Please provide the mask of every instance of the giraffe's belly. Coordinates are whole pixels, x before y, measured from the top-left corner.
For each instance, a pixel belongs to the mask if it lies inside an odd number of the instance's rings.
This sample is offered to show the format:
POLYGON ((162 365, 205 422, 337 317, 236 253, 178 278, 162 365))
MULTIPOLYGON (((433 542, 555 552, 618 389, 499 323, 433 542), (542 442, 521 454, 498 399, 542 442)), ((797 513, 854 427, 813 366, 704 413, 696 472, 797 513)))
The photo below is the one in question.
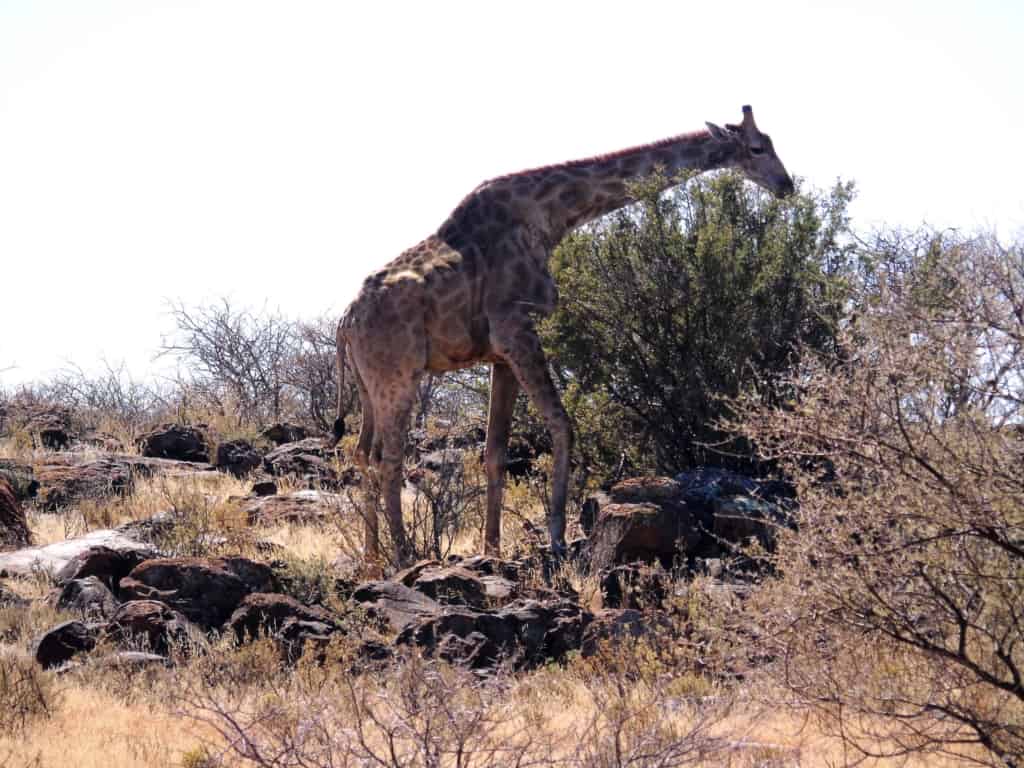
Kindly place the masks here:
POLYGON ((477 319, 456 316, 439 320, 429 325, 427 329, 428 347, 427 370, 437 373, 468 367, 480 363, 493 361, 489 337, 489 327, 485 317, 477 319))

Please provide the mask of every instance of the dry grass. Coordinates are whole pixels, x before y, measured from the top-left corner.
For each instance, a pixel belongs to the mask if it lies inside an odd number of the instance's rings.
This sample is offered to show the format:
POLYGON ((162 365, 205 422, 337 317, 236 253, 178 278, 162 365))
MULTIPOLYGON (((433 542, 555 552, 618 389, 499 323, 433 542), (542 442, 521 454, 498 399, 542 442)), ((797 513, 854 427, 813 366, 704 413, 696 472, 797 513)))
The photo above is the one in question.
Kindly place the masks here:
POLYGON ((0 766, 75 766, 79 768, 177 768, 182 765, 182 756, 191 751, 201 742, 202 730, 197 724, 183 719, 147 702, 128 703, 111 692, 79 685, 61 685, 60 703, 50 719, 40 723, 20 737, 0 733, 0 766))

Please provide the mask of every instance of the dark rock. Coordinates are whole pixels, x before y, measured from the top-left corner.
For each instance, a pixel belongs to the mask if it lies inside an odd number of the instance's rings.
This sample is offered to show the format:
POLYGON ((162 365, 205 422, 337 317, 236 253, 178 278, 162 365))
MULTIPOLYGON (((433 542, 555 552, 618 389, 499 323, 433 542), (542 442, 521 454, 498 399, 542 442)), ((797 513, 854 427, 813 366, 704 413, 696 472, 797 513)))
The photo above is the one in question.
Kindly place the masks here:
POLYGON ((119 460, 106 457, 80 464, 58 463, 48 463, 36 467, 36 475, 40 484, 39 505, 43 510, 52 511, 86 500, 98 500, 125 493, 130 490, 132 479, 131 469, 127 463, 119 460))
POLYGON ((427 568, 415 579, 412 588, 426 595, 441 604, 463 605, 482 608, 485 602, 486 591, 482 580, 470 571, 458 566, 440 568, 427 568))
POLYGON ((122 598, 130 600, 158 600, 181 612, 190 620, 206 628, 221 627, 248 593, 273 591, 274 585, 273 573, 268 566, 238 557, 216 558, 172 558, 148 560, 136 567, 129 576, 121 580, 120 589, 122 598))
POLYGON ((715 499, 741 494, 748 495, 757 493, 759 486, 757 481, 749 477, 727 470, 714 467, 702 467, 677 474, 675 480, 681 488, 681 496, 689 505, 710 511, 715 499))
POLYGON ((181 613, 156 600, 134 600, 121 604, 105 627, 106 635, 115 642, 134 644, 158 654, 168 654, 173 647, 186 651, 207 645, 202 632, 181 613))
POLYGON ((442 564, 439 560, 429 559, 425 559, 419 561, 408 567, 399 571, 392 576, 391 580, 412 588, 419 576, 426 571, 432 569, 441 568, 442 564))
POLYGON ((340 484, 338 475, 328 462, 333 456, 331 448, 326 440, 319 438, 309 438, 304 440, 281 445, 270 452, 263 457, 263 466, 266 472, 276 477, 294 477, 303 479, 311 486, 317 486, 336 489, 340 484))
POLYGON ((84 619, 95 621, 111 618, 118 609, 118 602, 109 588, 97 576, 88 576, 83 578, 68 580, 63 586, 57 598, 56 605, 60 609, 80 614, 84 619))
POLYGON ((6 479, 0 477, 0 550, 7 549, 14 549, 29 546, 31 538, 26 516, 11 486, 6 479))
POLYGON ((134 476, 151 477, 155 476, 168 477, 201 477, 206 473, 215 471, 215 467, 211 464, 199 461, 178 460, 167 458, 151 457, 128 455, 119 455, 111 457, 127 464, 134 476))
POLYGON ((115 549, 105 546, 92 546, 74 555, 55 575, 55 581, 59 586, 76 579, 84 579, 88 577, 96 577, 112 590, 116 590, 121 579, 125 577, 140 563, 157 556, 156 551, 141 549, 115 549))
POLYGON ((618 564, 637 560, 651 562, 657 560, 669 568, 677 557, 685 555, 701 539, 701 532, 684 504, 667 500, 657 503, 614 503, 602 508, 590 540, 592 569, 601 570, 618 564))
POLYGON ((262 465, 262 454, 247 440, 235 440, 221 443, 217 446, 215 466, 220 470, 227 472, 236 477, 244 477, 262 465))
POLYGON ((25 501, 36 496, 40 483, 35 479, 32 466, 9 459, 0 459, 0 479, 8 481, 16 498, 20 501, 25 501))
POLYGON ((517 668, 527 668, 552 660, 563 659, 566 653, 579 647, 589 616, 575 604, 565 601, 546 603, 524 599, 498 612, 477 611, 464 607, 448 606, 438 615, 421 617, 406 626, 396 639, 398 645, 416 645, 430 655, 478 669, 488 668, 505 663, 517 668))
POLYGON ((163 424, 154 428, 139 438, 138 443, 141 454, 145 457, 164 458, 185 461, 207 463, 210 459, 209 446, 204 432, 197 426, 174 424, 163 424))
POLYGON ((464 558, 460 558, 454 561, 460 567, 482 576, 498 576, 513 582, 518 582, 522 569, 522 563, 518 561, 510 561, 487 555, 476 555, 464 558))
POLYGON ((602 573, 600 583, 604 608, 615 608, 648 609, 662 607, 669 593, 668 578, 664 571, 644 565, 628 564, 615 567, 602 573))
POLYGON ((47 449, 60 451, 68 448, 72 441, 72 437, 67 428, 59 423, 52 423, 48 425, 40 427, 38 431, 39 439, 42 446, 47 449))
POLYGON ((543 602, 537 600, 525 599, 507 606, 498 614, 513 624, 520 650, 518 656, 520 666, 534 666, 550 660, 561 661, 566 654, 580 647, 584 630, 591 620, 591 614, 585 611, 574 601, 557 599, 543 602))
POLYGON ((0 583, 0 608, 24 608, 30 606, 30 601, 7 589, 0 583))
POLYGON ((441 612, 441 605, 425 595, 402 584, 391 581, 375 581, 361 584, 352 592, 352 600, 363 607, 373 616, 386 622, 394 632, 400 630, 414 620, 425 617, 435 616, 441 612))
POLYGON ((318 624, 328 628, 327 634, 337 630, 338 626, 336 620, 326 609, 304 605, 293 598, 285 595, 269 593, 251 593, 245 597, 231 616, 227 626, 235 635, 238 642, 244 642, 258 637, 262 634, 276 634, 288 619, 318 624))
POLYGON ((466 665, 478 669, 492 666, 515 655, 516 645, 515 625, 504 617, 490 613, 479 612, 466 608, 452 606, 447 608, 440 614, 421 618, 408 625, 395 640, 397 645, 417 645, 429 655, 434 655, 447 661, 466 665))
POLYGON ((312 646, 315 658, 322 662, 327 647, 338 630, 337 626, 333 623, 298 618, 293 616, 285 619, 276 634, 277 639, 284 661, 288 663, 293 663, 303 656, 312 646))
POLYGON ((309 437, 309 432, 306 428, 299 425, 284 423, 276 423, 265 428, 260 432, 260 436, 276 445, 280 445, 302 441, 309 437))
POLYGON ((251 488, 251 494, 258 497, 264 497, 276 495, 278 491, 277 484, 271 480, 263 480, 254 482, 251 488))
POLYGON ((758 541, 763 548, 770 551, 774 548, 775 530, 785 519, 781 511, 773 504, 747 496, 735 496, 730 498, 716 498, 713 504, 713 533, 720 542, 739 545, 745 545, 754 540, 758 541))
POLYGON ((47 668, 58 666, 72 658, 77 653, 88 651, 94 649, 102 624, 89 624, 79 621, 69 621, 58 625, 45 632, 35 641, 33 651, 35 659, 42 667, 47 668))

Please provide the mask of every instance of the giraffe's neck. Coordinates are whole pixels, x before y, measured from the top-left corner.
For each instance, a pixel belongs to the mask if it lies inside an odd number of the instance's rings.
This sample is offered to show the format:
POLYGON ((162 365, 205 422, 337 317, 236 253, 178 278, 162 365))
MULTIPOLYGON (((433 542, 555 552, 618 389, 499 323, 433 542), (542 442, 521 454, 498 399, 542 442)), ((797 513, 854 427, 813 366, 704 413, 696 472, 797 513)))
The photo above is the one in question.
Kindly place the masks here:
POLYGON ((570 230, 635 201, 631 194, 631 183, 650 176, 660 169, 663 175, 665 188, 675 184, 679 173, 685 170, 705 171, 734 165, 734 145, 713 140, 709 133, 701 131, 599 157, 556 165, 511 175, 494 181, 495 186, 510 185, 514 195, 526 199, 527 206, 533 206, 532 223, 543 230, 546 239, 551 247, 557 244, 570 230))

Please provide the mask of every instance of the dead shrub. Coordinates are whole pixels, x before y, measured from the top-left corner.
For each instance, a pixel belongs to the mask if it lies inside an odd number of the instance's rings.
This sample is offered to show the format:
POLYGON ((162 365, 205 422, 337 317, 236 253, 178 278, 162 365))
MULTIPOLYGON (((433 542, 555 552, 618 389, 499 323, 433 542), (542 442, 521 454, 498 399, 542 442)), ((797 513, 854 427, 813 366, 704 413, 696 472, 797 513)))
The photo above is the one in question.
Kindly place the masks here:
POLYGON ((44 672, 30 656, 0 649, 0 733, 17 735, 22 733, 38 721, 50 718, 57 704, 57 697, 51 676, 44 672))
POLYGON ((765 585, 752 603, 763 658, 792 705, 811 710, 826 729, 842 738, 854 758, 943 753, 963 757, 973 748, 976 761, 997 765, 1020 765, 1024 752, 1024 393, 1024 248, 1004 249, 992 238, 963 239, 936 236, 880 242, 864 258, 872 260, 855 322, 845 330, 835 353, 810 355, 788 382, 794 398, 776 409, 741 402, 738 428, 795 481, 799 492, 798 529, 781 531, 774 567, 780 578, 765 585))

